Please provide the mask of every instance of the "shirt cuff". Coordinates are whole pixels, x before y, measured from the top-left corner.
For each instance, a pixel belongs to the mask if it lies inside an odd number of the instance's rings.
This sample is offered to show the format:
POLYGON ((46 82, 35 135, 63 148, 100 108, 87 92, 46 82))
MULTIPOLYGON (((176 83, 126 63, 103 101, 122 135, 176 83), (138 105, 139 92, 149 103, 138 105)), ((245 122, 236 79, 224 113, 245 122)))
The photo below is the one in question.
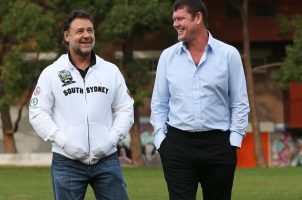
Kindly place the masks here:
POLYGON ((154 139, 154 144, 157 150, 159 149, 162 142, 165 138, 166 136, 166 134, 160 133, 162 134, 157 134, 154 139))
POLYGON ((231 132, 230 137, 230 142, 231 146, 235 146, 240 148, 242 143, 243 137, 242 135, 236 132, 231 132))

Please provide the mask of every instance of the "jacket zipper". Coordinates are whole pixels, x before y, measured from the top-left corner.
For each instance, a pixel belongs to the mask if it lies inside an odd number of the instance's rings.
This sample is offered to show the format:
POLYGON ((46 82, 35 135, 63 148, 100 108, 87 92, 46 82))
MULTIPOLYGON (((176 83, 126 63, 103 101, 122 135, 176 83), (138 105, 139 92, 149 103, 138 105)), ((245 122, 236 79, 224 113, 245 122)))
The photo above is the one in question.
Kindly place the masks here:
MULTIPOLYGON (((88 112, 87 113, 87 124, 88 138, 87 136, 88 142, 88 152, 89 164, 88 162, 89 166, 91 164, 90 159, 90 134, 89 125, 88 112)), ((87 98, 86 93, 87 95, 86 90, 86 83, 85 81, 87 74, 86 75, 83 79, 85 95, 86 108, 88 111, 87 107, 88 106, 87 103, 87 98)))

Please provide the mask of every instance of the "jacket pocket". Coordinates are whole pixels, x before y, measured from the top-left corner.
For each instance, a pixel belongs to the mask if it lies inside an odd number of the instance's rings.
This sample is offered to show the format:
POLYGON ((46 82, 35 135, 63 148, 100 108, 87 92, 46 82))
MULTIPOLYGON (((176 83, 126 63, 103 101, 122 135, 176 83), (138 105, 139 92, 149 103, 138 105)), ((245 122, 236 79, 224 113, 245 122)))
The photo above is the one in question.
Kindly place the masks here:
POLYGON ((72 158, 77 159, 84 159, 88 157, 89 156, 88 137, 88 130, 86 125, 84 124, 80 124, 82 125, 69 126, 67 130, 67 136, 66 141, 63 148, 64 152, 71 156, 72 158))
POLYGON ((101 158, 111 154, 112 153, 117 150, 115 149, 113 138, 111 134, 110 136, 110 131, 105 125, 97 124, 91 124, 90 127, 90 134, 89 139, 90 137, 90 145, 92 156, 95 158, 101 158))
POLYGON ((95 158, 101 158, 111 154, 112 153, 116 151, 116 147, 114 145, 113 137, 110 133, 110 131, 105 125, 95 124, 95 123, 90 125, 90 137, 89 135, 90 140, 90 144, 92 156, 95 158))

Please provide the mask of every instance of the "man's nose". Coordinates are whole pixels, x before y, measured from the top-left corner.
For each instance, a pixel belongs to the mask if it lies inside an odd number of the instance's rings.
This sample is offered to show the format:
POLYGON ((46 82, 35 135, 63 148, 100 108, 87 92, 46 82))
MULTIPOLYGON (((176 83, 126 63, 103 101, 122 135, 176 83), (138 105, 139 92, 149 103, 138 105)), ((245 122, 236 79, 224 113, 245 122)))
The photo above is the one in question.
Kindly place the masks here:
POLYGON ((84 31, 83 36, 86 37, 90 37, 91 34, 87 31, 84 31))
POLYGON ((178 27, 179 26, 179 22, 176 20, 174 20, 173 23, 173 27, 178 27))

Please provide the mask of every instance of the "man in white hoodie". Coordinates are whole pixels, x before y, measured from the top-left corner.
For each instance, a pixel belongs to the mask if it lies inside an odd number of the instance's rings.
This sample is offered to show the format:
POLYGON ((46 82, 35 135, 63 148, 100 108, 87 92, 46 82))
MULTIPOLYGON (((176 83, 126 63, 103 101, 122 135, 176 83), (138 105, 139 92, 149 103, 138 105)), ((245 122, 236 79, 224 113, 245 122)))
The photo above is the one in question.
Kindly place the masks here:
POLYGON ((61 56, 52 64, 44 69, 40 76, 29 105, 29 114, 30 122, 36 131, 43 140, 52 142, 53 157, 51 170, 55 200, 83 200, 89 183, 93 189, 96 199, 119 200, 127 200, 128 196, 122 174, 116 146, 128 133, 133 123, 133 99, 128 95, 125 81, 117 66, 104 60, 96 55, 93 50, 95 40, 93 20, 90 14, 84 11, 73 11, 67 17, 64 23, 64 41, 68 48, 68 53, 61 56))

